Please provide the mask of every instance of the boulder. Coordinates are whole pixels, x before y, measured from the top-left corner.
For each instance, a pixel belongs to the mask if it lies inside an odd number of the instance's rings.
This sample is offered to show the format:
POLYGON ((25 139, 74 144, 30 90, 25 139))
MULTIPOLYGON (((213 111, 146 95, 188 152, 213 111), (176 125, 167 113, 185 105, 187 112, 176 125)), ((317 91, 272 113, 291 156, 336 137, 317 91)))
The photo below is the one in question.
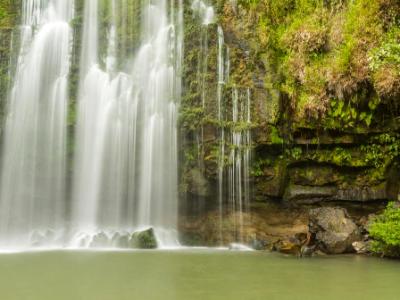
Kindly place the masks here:
POLYGON ((286 254, 288 254, 300 256, 301 254, 302 242, 298 239, 294 237, 291 237, 287 239, 280 240, 274 244, 273 249, 273 250, 286 254))
POLYGON ((103 232, 99 232, 93 236, 91 241, 89 245, 90 248, 104 248, 109 247, 109 243, 110 241, 108 236, 103 232))
POLYGON ((131 238, 129 242, 130 246, 130 248, 139 249, 154 249, 158 247, 157 242, 155 234, 153 228, 149 228, 149 229, 141 231, 138 231, 132 234, 131 238))
POLYGON ((313 237, 315 242, 320 250, 330 254, 339 254, 343 253, 354 252, 354 249, 352 243, 362 239, 359 228, 348 215, 346 210, 342 208, 325 207, 321 208, 311 209, 309 213, 309 230, 313 237))
POLYGON ((129 242, 130 234, 128 233, 123 233, 115 232, 111 240, 113 247, 122 248, 128 248, 129 246, 129 242))
POLYGON ((357 241, 352 243, 353 249, 354 249, 356 253, 361 254, 366 254, 371 252, 371 242, 369 241, 357 241))

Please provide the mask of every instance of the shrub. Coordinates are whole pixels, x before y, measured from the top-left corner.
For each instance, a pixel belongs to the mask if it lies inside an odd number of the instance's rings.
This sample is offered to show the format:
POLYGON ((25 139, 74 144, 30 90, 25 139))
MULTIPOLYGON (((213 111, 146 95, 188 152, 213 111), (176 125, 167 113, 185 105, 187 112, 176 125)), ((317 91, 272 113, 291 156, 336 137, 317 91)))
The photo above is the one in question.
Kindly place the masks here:
POLYGON ((306 17, 297 17, 282 37, 282 47, 291 49, 292 51, 304 53, 321 52, 327 45, 327 38, 328 28, 327 23, 328 15, 326 9, 316 9, 314 13, 306 17))
POLYGON ((370 54, 369 61, 369 67, 373 73, 373 83, 376 90, 381 97, 392 98, 397 97, 400 93, 400 28, 395 27, 387 33, 380 46, 373 49, 370 54))
POLYGON ((387 207, 381 215, 377 216, 369 228, 370 235, 373 239, 372 247, 372 251, 383 256, 394 257, 400 257, 400 207, 396 206, 394 202, 389 203, 387 207))

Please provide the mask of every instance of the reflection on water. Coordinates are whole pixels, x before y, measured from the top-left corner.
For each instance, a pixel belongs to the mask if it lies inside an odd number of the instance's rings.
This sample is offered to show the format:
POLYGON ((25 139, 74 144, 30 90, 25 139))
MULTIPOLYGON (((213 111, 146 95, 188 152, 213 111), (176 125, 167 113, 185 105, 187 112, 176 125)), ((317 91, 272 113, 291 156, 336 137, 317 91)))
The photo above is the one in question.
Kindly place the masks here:
POLYGON ((353 256, 347 256, 300 259, 272 254, 256 252, 247 252, 195 250, 182 251, 86 252, 43 252, 0 255, 0 283, 1 299, 8 300, 35 299, 46 300, 92 300, 155 299, 159 300, 228 299, 232 300, 273 299, 325 299, 386 299, 399 299, 400 295, 398 286, 400 275, 400 262, 353 256))

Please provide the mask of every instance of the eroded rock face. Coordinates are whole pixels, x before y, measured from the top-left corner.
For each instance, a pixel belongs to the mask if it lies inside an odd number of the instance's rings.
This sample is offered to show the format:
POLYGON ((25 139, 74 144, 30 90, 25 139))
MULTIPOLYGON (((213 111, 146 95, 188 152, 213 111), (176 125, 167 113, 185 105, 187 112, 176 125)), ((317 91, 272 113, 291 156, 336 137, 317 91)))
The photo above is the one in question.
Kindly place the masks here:
POLYGON ((310 232, 313 236, 318 247, 323 251, 330 254, 337 254, 355 252, 352 243, 361 240, 361 235, 358 227, 348 215, 346 210, 342 208, 324 207, 310 210, 309 217, 309 228, 310 232))
POLYGON ((336 191, 335 187, 327 186, 308 186, 294 185, 290 185, 286 190, 283 198, 287 201, 292 201, 304 203, 311 203, 323 201, 324 199, 328 199, 334 196, 336 191))
MULTIPOLYGON (((253 204, 250 211, 245 213, 241 216, 237 213, 231 213, 224 215, 222 225, 220 222, 220 216, 218 211, 211 211, 200 216, 181 216, 179 230, 181 234, 181 241, 183 245, 192 246, 203 246, 201 245, 214 246, 228 245, 238 241, 238 233, 234 229, 240 227, 238 222, 242 218, 243 224, 241 234, 241 243, 245 244, 256 250, 271 250, 273 247, 278 248, 278 241, 290 241, 292 237, 303 241, 308 231, 308 215, 307 210, 299 208, 294 209, 292 208, 270 203, 271 204, 253 204)), ((287 248, 283 244, 281 248, 287 248)))
POLYGON ((197 195, 203 197, 209 196, 210 192, 209 183, 202 172, 198 169, 191 169, 187 174, 188 189, 191 194, 197 195))

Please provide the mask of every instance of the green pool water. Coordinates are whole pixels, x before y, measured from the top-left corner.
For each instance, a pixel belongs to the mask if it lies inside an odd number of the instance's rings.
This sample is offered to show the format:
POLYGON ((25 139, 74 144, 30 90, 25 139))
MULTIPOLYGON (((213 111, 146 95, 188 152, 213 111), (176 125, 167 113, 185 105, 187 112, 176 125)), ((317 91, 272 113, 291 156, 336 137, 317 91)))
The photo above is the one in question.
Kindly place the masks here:
POLYGON ((240 252, 197 250, 180 251, 116 252, 88 252, 72 251, 38 252, 0 255, 0 300, 23 300, 27 299, 54 300, 147 300, 151 299, 164 300, 227 299, 231 300, 308 299, 350 299, 354 300, 383 299, 400 299, 400 262, 380 259, 355 256, 344 256, 301 259, 273 254, 257 252, 240 252))

